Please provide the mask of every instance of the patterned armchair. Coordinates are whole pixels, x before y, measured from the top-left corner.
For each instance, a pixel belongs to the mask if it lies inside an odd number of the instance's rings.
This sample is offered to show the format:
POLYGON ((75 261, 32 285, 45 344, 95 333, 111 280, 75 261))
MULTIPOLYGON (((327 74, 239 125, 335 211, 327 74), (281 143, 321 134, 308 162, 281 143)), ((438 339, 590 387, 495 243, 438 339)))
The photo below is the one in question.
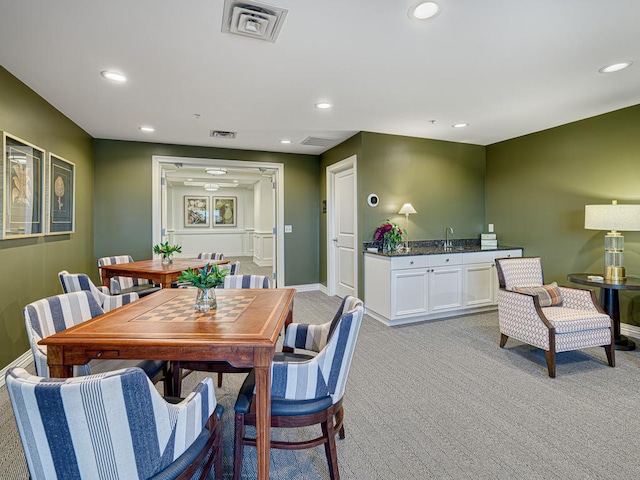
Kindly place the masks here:
POLYGON ((28 465, 30 476, 33 480, 71 478, 168 479, 205 478, 215 464, 215 479, 222 479, 221 429, 221 407, 217 406, 212 381, 208 378, 199 383, 187 398, 176 404, 166 403, 140 368, 130 368, 77 378, 56 379, 33 376, 22 368, 10 368, 6 375, 6 383, 28 465))
MULTIPOLYGON (((50 297, 28 304, 24 309, 25 324, 37 374, 43 377, 50 377, 47 359, 47 346, 37 344, 42 339, 105 313, 98 303, 92 292, 84 290, 50 297)), ((95 359, 84 365, 73 366, 74 376, 88 375, 92 373, 99 373, 126 367, 136 366, 142 368, 153 381, 164 379, 165 391, 171 391, 171 373, 167 362, 151 360, 129 360, 95 359)))
POLYGON ((58 275, 62 288, 64 293, 68 293, 80 291, 90 291, 105 312, 109 311, 139 299, 138 294, 134 292, 126 294, 116 295, 115 296, 109 295, 109 291, 105 286, 96 287, 86 274, 71 274, 63 269, 58 275))
POLYGON ((498 258, 496 262, 500 288, 498 292, 498 313, 501 336, 500 347, 504 347, 508 338, 511 337, 545 351, 549 377, 556 377, 556 353, 603 345, 606 352, 609 366, 615 367, 614 338, 612 319, 598 306, 593 291, 554 285, 544 286, 540 257, 498 258))
MULTIPOLYGON (((305 361, 273 361, 271 379, 272 394, 271 403, 271 426, 275 428, 297 428, 320 424, 323 435, 308 441, 288 442, 271 440, 271 448, 298 449, 309 448, 324 444, 331 479, 339 479, 335 436, 338 431, 342 432, 343 410, 342 403, 347 379, 364 310, 362 302, 352 297, 346 297, 343 308, 354 307, 319 329, 297 328, 297 333, 314 331, 319 335, 309 342, 304 342, 305 347, 314 347, 324 342, 326 330, 326 343, 317 355, 305 361)), ((243 449, 244 445, 255 445, 255 438, 245 437, 245 426, 255 424, 255 404, 254 400, 255 376, 253 371, 247 377, 240 390, 235 406, 234 479, 241 479, 243 449)))
POLYGON ((201 259, 224 260, 224 255, 221 253, 210 253, 202 252, 198 254, 197 259, 201 259))
MULTIPOLYGON (((134 292, 138 294, 140 297, 145 296, 157 291, 161 288, 153 284, 147 279, 131 277, 117 276, 110 279, 110 290, 111 294, 115 295, 134 292)), ((134 261, 132 257, 128 255, 120 255, 122 256, 103 257, 98 259, 98 267, 117 264, 130 263, 134 261)))

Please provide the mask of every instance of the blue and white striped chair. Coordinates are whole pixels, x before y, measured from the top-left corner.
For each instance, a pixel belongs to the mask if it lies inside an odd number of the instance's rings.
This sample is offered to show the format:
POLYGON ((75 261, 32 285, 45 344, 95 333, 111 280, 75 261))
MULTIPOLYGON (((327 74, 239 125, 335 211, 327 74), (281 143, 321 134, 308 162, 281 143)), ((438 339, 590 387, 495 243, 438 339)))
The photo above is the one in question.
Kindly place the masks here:
POLYGON ((239 274, 239 269, 240 263, 241 262, 237 261, 235 262, 231 262, 227 264, 223 264, 219 265, 219 269, 223 270, 227 270, 227 276, 233 276, 239 274))
MULTIPOLYGON (((316 356, 306 361, 274 361, 272 365, 271 378, 271 426, 275 428, 298 428, 317 424, 321 424, 323 436, 311 440, 298 442, 271 441, 271 448, 298 449, 309 448, 324 444, 329 468, 330 478, 334 480, 339 478, 335 440, 336 433, 341 430, 344 413, 342 403, 347 379, 364 311, 362 302, 349 296, 347 304, 357 306, 343 314, 335 321, 324 346, 316 356)), ((235 406, 234 479, 241 479, 243 449, 244 445, 256 445, 256 439, 245 437, 245 425, 255 425, 255 404, 254 400, 255 376, 253 371, 242 385, 235 406)))
POLYGON ((213 464, 215 467, 215 479, 222 479, 222 407, 217 406, 213 385, 210 377, 201 381, 187 398, 176 404, 166 403, 141 369, 130 368, 77 378, 55 379, 30 375, 25 369, 11 367, 6 375, 6 383, 24 450, 31 479, 145 479, 206 478, 213 464))
POLYGON ((224 278, 224 283, 216 288, 229 289, 242 289, 246 288, 257 289, 266 289, 270 288, 270 282, 268 277, 259 275, 237 275, 231 274, 224 278))
POLYGON ((210 253, 202 252, 198 254, 197 259, 201 259, 224 260, 224 255, 221 253, 210 253))
MULTIPOLYGON (((112 295, 136 292, 141 297, 145 296, 160 290, 160 287, 153 284, 148 279, 132 277, 117 276, 110 279, 110 291, 112 295)), ((98 259, 98 267, 117 264, 130 263, 134 261, 132 257, 128 255, 120 255, 122 256, 103 257, 98 259)))
MULTIPOLYGON (((27 334, 34 360, 34 364, 38 375, 44 377, 50 376, 47 360, 47 346, 37 344, 40 340, 96 317, 105 313, 91 291, 79 291, 50 297, 30 303, 23 310, 27 334)), ((172 373, 166 361, 146 360, 127 360, 97 359, 91 361, 87 364, 73 366, 74 376, 86 375, 135 366, 142 368, 153 381, 164 379, 165 391, 170 392, 172 387, 171 381, 172 373)))
POLYGON ((90 291, 98 302, 105 312, 109 311, 139 299, 139 295, 134 292, 126 294, 116 295, 109 295, 109 291, 105 286, 96 287, 86 274, 71 274, 63 269, 58 275, 62 288, 64 293, 68 293, 80 291, 90 291))

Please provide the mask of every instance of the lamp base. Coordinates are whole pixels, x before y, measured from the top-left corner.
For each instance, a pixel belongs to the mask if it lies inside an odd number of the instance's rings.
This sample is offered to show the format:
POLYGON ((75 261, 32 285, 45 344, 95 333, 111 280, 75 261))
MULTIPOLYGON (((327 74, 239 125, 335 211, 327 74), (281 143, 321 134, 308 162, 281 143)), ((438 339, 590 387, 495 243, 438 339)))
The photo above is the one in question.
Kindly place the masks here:
POLYGON ((604 275, 605 279, 609 281, 621 281, 626 279, 625 273, 625 268, 620 266, 605 266, 605 270, 604 275))

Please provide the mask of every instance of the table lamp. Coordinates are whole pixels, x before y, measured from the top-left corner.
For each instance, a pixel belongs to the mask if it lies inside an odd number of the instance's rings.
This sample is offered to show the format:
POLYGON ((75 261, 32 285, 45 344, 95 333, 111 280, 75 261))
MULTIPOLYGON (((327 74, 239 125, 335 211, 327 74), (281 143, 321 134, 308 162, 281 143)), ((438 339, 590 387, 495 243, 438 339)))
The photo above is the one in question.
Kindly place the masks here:
POLYGON ((605 247, 604 276, 606 280, 617 281, 625 279, 624 256, 624 238, 620 231, 640 231, 640 205, 619 205, 615 199, 612 204, 604 205, 585 205, 585 229, 600 230, 610 230, 605 236, 605 247))
POLYGON ((410 214, 416 214, 417 212, 413 206, 409 203, 405 203, 397 214, 404 214, 406 218, 406 222, 405 237, 406 238, 405 243, 404 251, 409 252, 410 250, 408 236, 408 223, 410 214))

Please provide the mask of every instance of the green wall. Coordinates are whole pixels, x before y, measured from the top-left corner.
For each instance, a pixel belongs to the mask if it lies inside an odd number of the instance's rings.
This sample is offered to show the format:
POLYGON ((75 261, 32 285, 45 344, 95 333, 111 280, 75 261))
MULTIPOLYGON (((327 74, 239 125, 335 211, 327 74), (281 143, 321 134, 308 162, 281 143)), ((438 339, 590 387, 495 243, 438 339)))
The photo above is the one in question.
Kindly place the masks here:
POLYGON ((29 349, 22 311, 25 305, 33 301, 62 292, 57 276, 59 270, 88 271, 93 264, 93 179, 92 140, 90 136, 52 106, 0 66, 0 129, 75 163, 76 167, 76 231, 72 234, 22 239, 0 240, 0 336, 1 340, 0 357, 0 368, 6 366, 29 349))
MULTIPOLYGON (((362 132, 344 143, 322 155, 321 172, 321 199, 326 198, 326 167, 352 155, 358 155, 357 173, 358 177, 359 243, 371 240, 376 227, 386 218, 396 222, 404 229, 406 223, 405 216, 396 214, 404 203, 410 202, 419 213, 409 216, 409 235, 411 240, 428 240, 443 239, 446 226, 454 227, 454 238, 477 238, 484 228, 485 160, 485 147, 481 146, 418 138, 362 132), (368 206, 366 201, 369 193, 376 193, 380 199, 379 205, 374 208, 368 206)), ((326 215, 322 215, 320 243, 320 280, 326 286, 326 215)), ((362 257, 359 256, 359 277, 362 278, 362 257)), ((362 295, 362 283, 360 282, 360 295, 362 295)))
MULTIPOLYGON (((566 279, 567 274, 577 272, 603 272, 604 232, 584 230, 584 206, 588 204, 608 204, 615 198, 620 203, 640 203, 640 105, 488 146, 487 151, 486 220, 494 224, 500 243, 524 246, 525 255, 542 257, 545 281, 571 285, 566 279)), ((625 236, 625 264, 628 275, 640 276, 640 232, 623 232, 625 236)), ((622 322, 640 325, 640 302, 638 294, 620 292, 622 322)))
MULTIPOLYGON (((284 208, 285 224, 293 225, 293 232, 285 234, 285 285, 314 284, 318 282, 318 250, 319 194, 318 190, 320 157, 311 155, 291 154, 213 148, 108 140, 94 140, 94 151, 96 184, 95 189, 95 261, 102 256, 128 254, 139 260, 151 258, 152 238, 152 155, 269 162, 284 164, 285 179, 284 198, 284 208)), ((94 263, 95 276, 98 269, 94 263)))

